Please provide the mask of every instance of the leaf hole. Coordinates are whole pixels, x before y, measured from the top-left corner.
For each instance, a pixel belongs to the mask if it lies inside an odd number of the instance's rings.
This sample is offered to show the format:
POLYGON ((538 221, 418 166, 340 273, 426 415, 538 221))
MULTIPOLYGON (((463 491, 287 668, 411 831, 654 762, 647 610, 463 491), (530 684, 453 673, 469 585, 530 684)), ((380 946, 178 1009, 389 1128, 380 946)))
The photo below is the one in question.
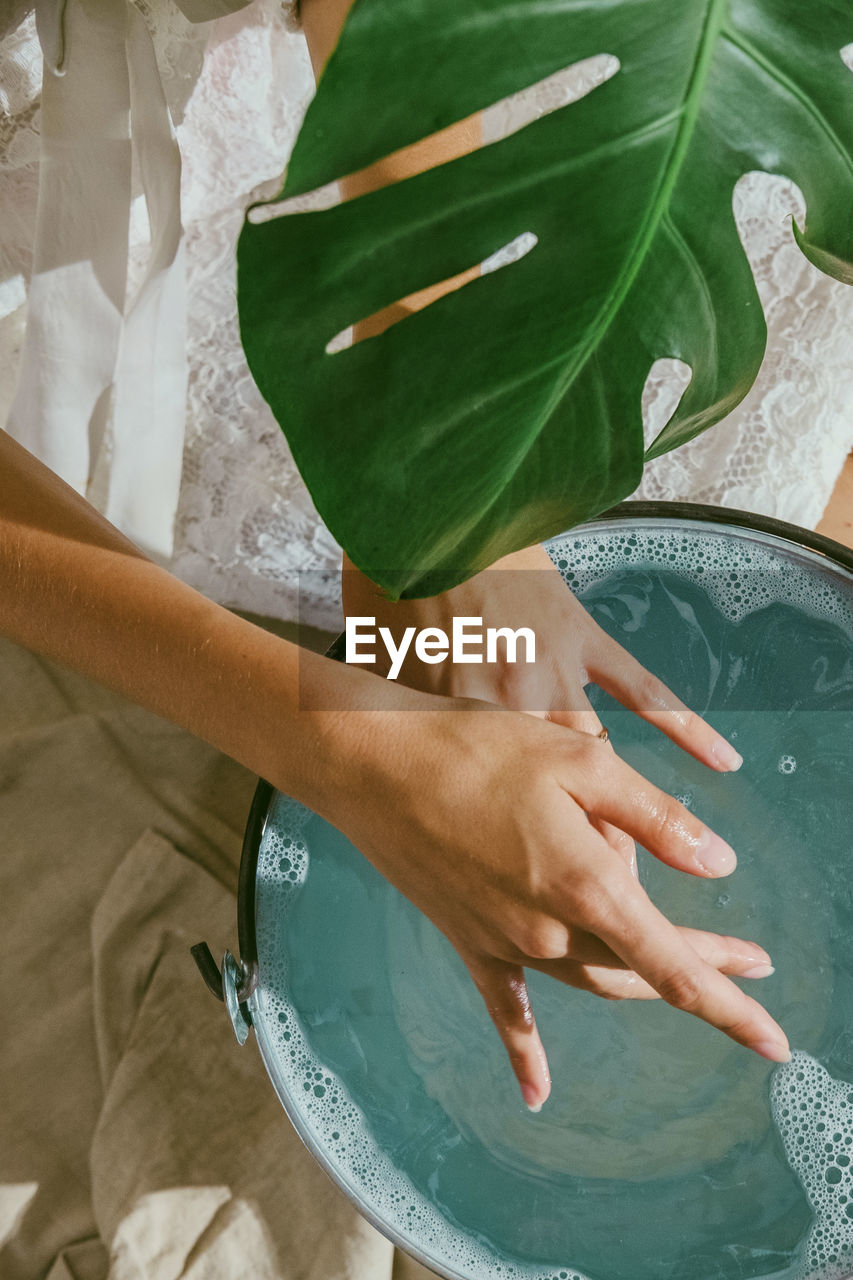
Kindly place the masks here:
POLYGON ((260 224, 279 217, 328 209, 416 174, 450 162, 485 146, 501 141, 538 120, 583 98, 615 75, 620 69, 619 60, 612 54, 602 53, 570 65, 472 115, 399 150, 368 166, 305 194, 281 200, 264 201, 248 209, 247 218, 251 224, 260 224))
POLYGON ((602 53, 570 65, 486 108, 482 113, 483 143, 490 144, 510 136, 537 120, 585 97, 614 76, 620 69, 619 59, 612 54, 602 53))
POLYGON ((474 267, 414 293, 343 329, 325 345, 326 354, 334 355, 367 338, 376 336, 396 324, 483 275, 490 274, 520 261, 538 244, 538 237, 528 230, 517 236, 474 267))

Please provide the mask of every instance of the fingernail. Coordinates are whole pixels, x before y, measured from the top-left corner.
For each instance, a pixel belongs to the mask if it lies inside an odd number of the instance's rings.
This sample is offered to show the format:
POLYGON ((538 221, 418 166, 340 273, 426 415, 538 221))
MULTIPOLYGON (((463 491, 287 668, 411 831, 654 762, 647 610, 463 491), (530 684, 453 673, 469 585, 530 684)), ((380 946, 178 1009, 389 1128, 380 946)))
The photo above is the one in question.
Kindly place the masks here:
POLYGON ((743 758, 727 740, 718 736, 713 743, 711 749, 712 758, 727 771, 736 771, 743 765, 743 758))
POLYGON ((784 1063, 791 1061, 791 1051, 786 1041, 769 1040, 756 1042, 751 1046, 755 1052, 767 1059, 775 1062, 784 1063))
POLYGON ((706 827, 696 849, 695 858, 697 865, 706 875, 714 877, 728 875, 734 870, 737 864, 737 859, 735 853, 725 841, 710 829, 706 827))
POLYGON ((758 963, 743 971, 740 976, 747 979, 761 979, 771 976, 775 971, 775 967, 769 963, 758 963))
POLYGON ((537 1114, 542 1110, 542 1101, 540 1100, 537 1088, 533 1084, 522 1083, 520 1087, 525 1102, 528 1108, 532 1113, 537 1114))

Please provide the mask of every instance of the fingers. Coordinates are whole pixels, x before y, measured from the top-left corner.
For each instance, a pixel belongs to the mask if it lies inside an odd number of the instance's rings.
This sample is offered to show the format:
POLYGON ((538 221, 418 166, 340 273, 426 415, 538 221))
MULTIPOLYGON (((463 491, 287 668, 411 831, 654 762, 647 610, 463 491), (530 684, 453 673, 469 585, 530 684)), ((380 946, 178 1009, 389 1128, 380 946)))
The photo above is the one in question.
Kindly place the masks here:
MULTIPOLYGON (((586 733, 596 738, 600 735, 602 728, 601 722, 582 690, 578 690, 579 701, 577 709, 569 710, 552 709, 545 718, 574 730, 586 733)), ((631 837, 614 825, 595 815, 587 814, 588 819, 593 828, 598 831, 627 864, 635 877, 638 876, 636 849, 635 844, 631 837)))
POLYGON ((552 976, 567 985, 608 1000, 619 1001, 627 999, 644 1000, 655 1000, 660 998, 657 991, 630 969, 580 964, 573 961, 564 961, 545 970, 552 976))
POLYGON ((587 767, 580 771, 574 769, 567 789, 584 810, 612 824, 632 837, 666 864, 695 875, 711 878, 728 875, 734 870, 738 858, 727 843, 673 797, 653 785, 603 744, 594 741, 588 751, 587 767))
MULTIPOLYGON (((605 965, 585 964, 570 960, 549 963, 543 962, 533 966, 566 984, 608 1000, 656 1000, 661 998, 660 993, 634 971, 625 967, 613 967, 605 965)), ((724 963, 717 966, 718 971, 743 977, 752 976, 769 976, 773 971, 772 965, 767 964, 751 966, 760 972, 753 974, 741 973, 742 959, 736 960, 728 956, 724 963)))
POLYGON ((682 937, 700 956, 704 961, 722 973, 748 979, 761 979, 771 976, 775 971, 771 958, 765 950, 754 942, 680 926, 678 930, 682 937))
MULTIPOLYGON (((522 965, 483 955, 460 952, 505 1047, 525 1101, 531 1111, 538 1112, 550 1093, 551 1084, 546 1055, 535 1024, 522 965)), ((610 1000, 667 998, 678 1007, 687 1007, 640 973, 603 940, 583 930, 571 930, 571 956, 557 961, 526 961, 527 966, 544 972, 571 986, 610 1000)), ((676 930, 661 916, 668 929, 682 938, 685 952, 711 972, 730 973, 743 977, 765 977, 774 971, 768 954, 755 943, 685 928, 676 930)), ((786 1060, 788 1049, 782 1032, 760 1006, 744 997, 759 1033, 757 1041, 750 1026, 739 1036, 736 1021, 720 1022, 698 1008, 685 1009, 715 1024, 734 1038, 775 1060, 786 1060)), ((726 984, 735 994, 742 995, 732 984, 726 984)))
POLYGON ((718 771, 734 771, 741 767, 742 757, 716 730, 679 700, 665 684, 650 672, 600 628, 595 635, 595 644, 588 656, 587 671, 596 684, 626 707, 657 727, 691 755, 718 771))
MULTIPOLYGON (((722 973, 747 979, 760 979, 772 975, 774 968, 767 952, 754 942, 685 927, 677 927, 682 937, 704 961, 722 973)), ((541 960, 525 957, 522 962, 527 968, 534 968, 570 985, 582 985, 574 980, 579 973, 593 969, 602 971, 622 971, 623 977, 627 967, 625 962, 601 939, 586 931, 574 928, 569 935, 569 944, 566 957, 555 960, 541 960)), ((657 998, 658 993, 653 991, 649 994, 657 998)))
POLYGON ((550 1093, 551 1084, 546 1055, 535 1024, 523 971, 520 966, 486 956, 462 954, 463 959, 495 1025, 508 1054, 525 1102, 531 1111, 538 1112, 550 1093))
POLYGON ((587 912, 594 918, 584 922, 667 1002, 706 1021, 740 1043, 773 1061, 790 1061, 790 1050, 784 1032, 765 1010, 704 959, 685 937, 654 905, 618 861, 613 859, 607 883, 601 882, 598 903, 587 912))
POLYGON ((596 736, 602 731, 602 724, 583 690, 579 688, 575 694, 572 708, 568 709, 552 706, 545 718, 569 728, 596 736))
POLYGON ((633 877, 638 879, 639 873, 635 841, 628 834, 612 824, 595 815, 587 815, 591 826, 601 835, 627 865, 633 877))

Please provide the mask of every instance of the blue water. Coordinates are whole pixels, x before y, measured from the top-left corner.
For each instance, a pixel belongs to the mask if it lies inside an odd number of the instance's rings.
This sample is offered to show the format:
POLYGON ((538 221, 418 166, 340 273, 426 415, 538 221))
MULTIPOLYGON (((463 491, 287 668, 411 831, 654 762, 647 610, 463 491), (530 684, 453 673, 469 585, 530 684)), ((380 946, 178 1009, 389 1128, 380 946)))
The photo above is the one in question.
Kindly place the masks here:
MULTIPOLYGON (((770 1111, 771 1065, 663 1003, 609 1004, 531 973, 531 995, 552 1068, 553 1095, 538 1117, 527 1112, 482 1003, 448 942, 332 828, 281 798, 265 837, 259 866, 258 915, 262 976, 257 1030, 272 1073, 298 1126, 365 1209, 451 1276, 584 1276, 591 1280, 744 1280, 748 1277, 817 1277, 805 1244, 815 1216, 770 1111)), ((630 568, 614 568, 592 546, 591 569, 580 570, 582 543, 577 537, 560 552, 570 577, 596 620, 735 744, 746 760, 739 774, 716 775, 594 688, 590 696, 620 755, 714 826, 738 850, 739 869, 726 881, 696 881, 640 853, 640 877, 651 896, 676 922, 754 939, 769 950, 778 971, 760 984, 745 984, 784 1026, 794 1047, 813 1056, 836 1080, 853 1081, 853 883, 849 872, 853 754, 853 592, 849 580, 822 576, 771 546, 712 569, 713 579, 672 567, 667 547, 636 543, 630 568), (784 572, 774 580, 761 556, 779 561, 784 572)))

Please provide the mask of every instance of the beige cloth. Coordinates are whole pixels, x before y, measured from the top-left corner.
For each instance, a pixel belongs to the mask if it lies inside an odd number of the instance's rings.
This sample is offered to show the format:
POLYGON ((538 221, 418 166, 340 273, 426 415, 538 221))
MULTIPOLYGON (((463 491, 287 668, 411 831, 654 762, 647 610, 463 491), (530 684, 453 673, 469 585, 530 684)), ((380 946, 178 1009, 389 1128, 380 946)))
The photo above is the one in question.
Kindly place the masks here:
POLYGON ((304 1150, 272 1091, 253 1041, 238 1047, 223 1007, 206 992, 189 954, 190 944, 205 937, 217 954, 236 943, 235 886, 241 836, 255 781, 246 771, 191 737, 87 682, 0 641, 0 963, 3 1026, 0 1041, 0 1269, 3 1280, 278 1280, 417 1280, 428 1273, 398 1252, 365 1222, 304 1150))

